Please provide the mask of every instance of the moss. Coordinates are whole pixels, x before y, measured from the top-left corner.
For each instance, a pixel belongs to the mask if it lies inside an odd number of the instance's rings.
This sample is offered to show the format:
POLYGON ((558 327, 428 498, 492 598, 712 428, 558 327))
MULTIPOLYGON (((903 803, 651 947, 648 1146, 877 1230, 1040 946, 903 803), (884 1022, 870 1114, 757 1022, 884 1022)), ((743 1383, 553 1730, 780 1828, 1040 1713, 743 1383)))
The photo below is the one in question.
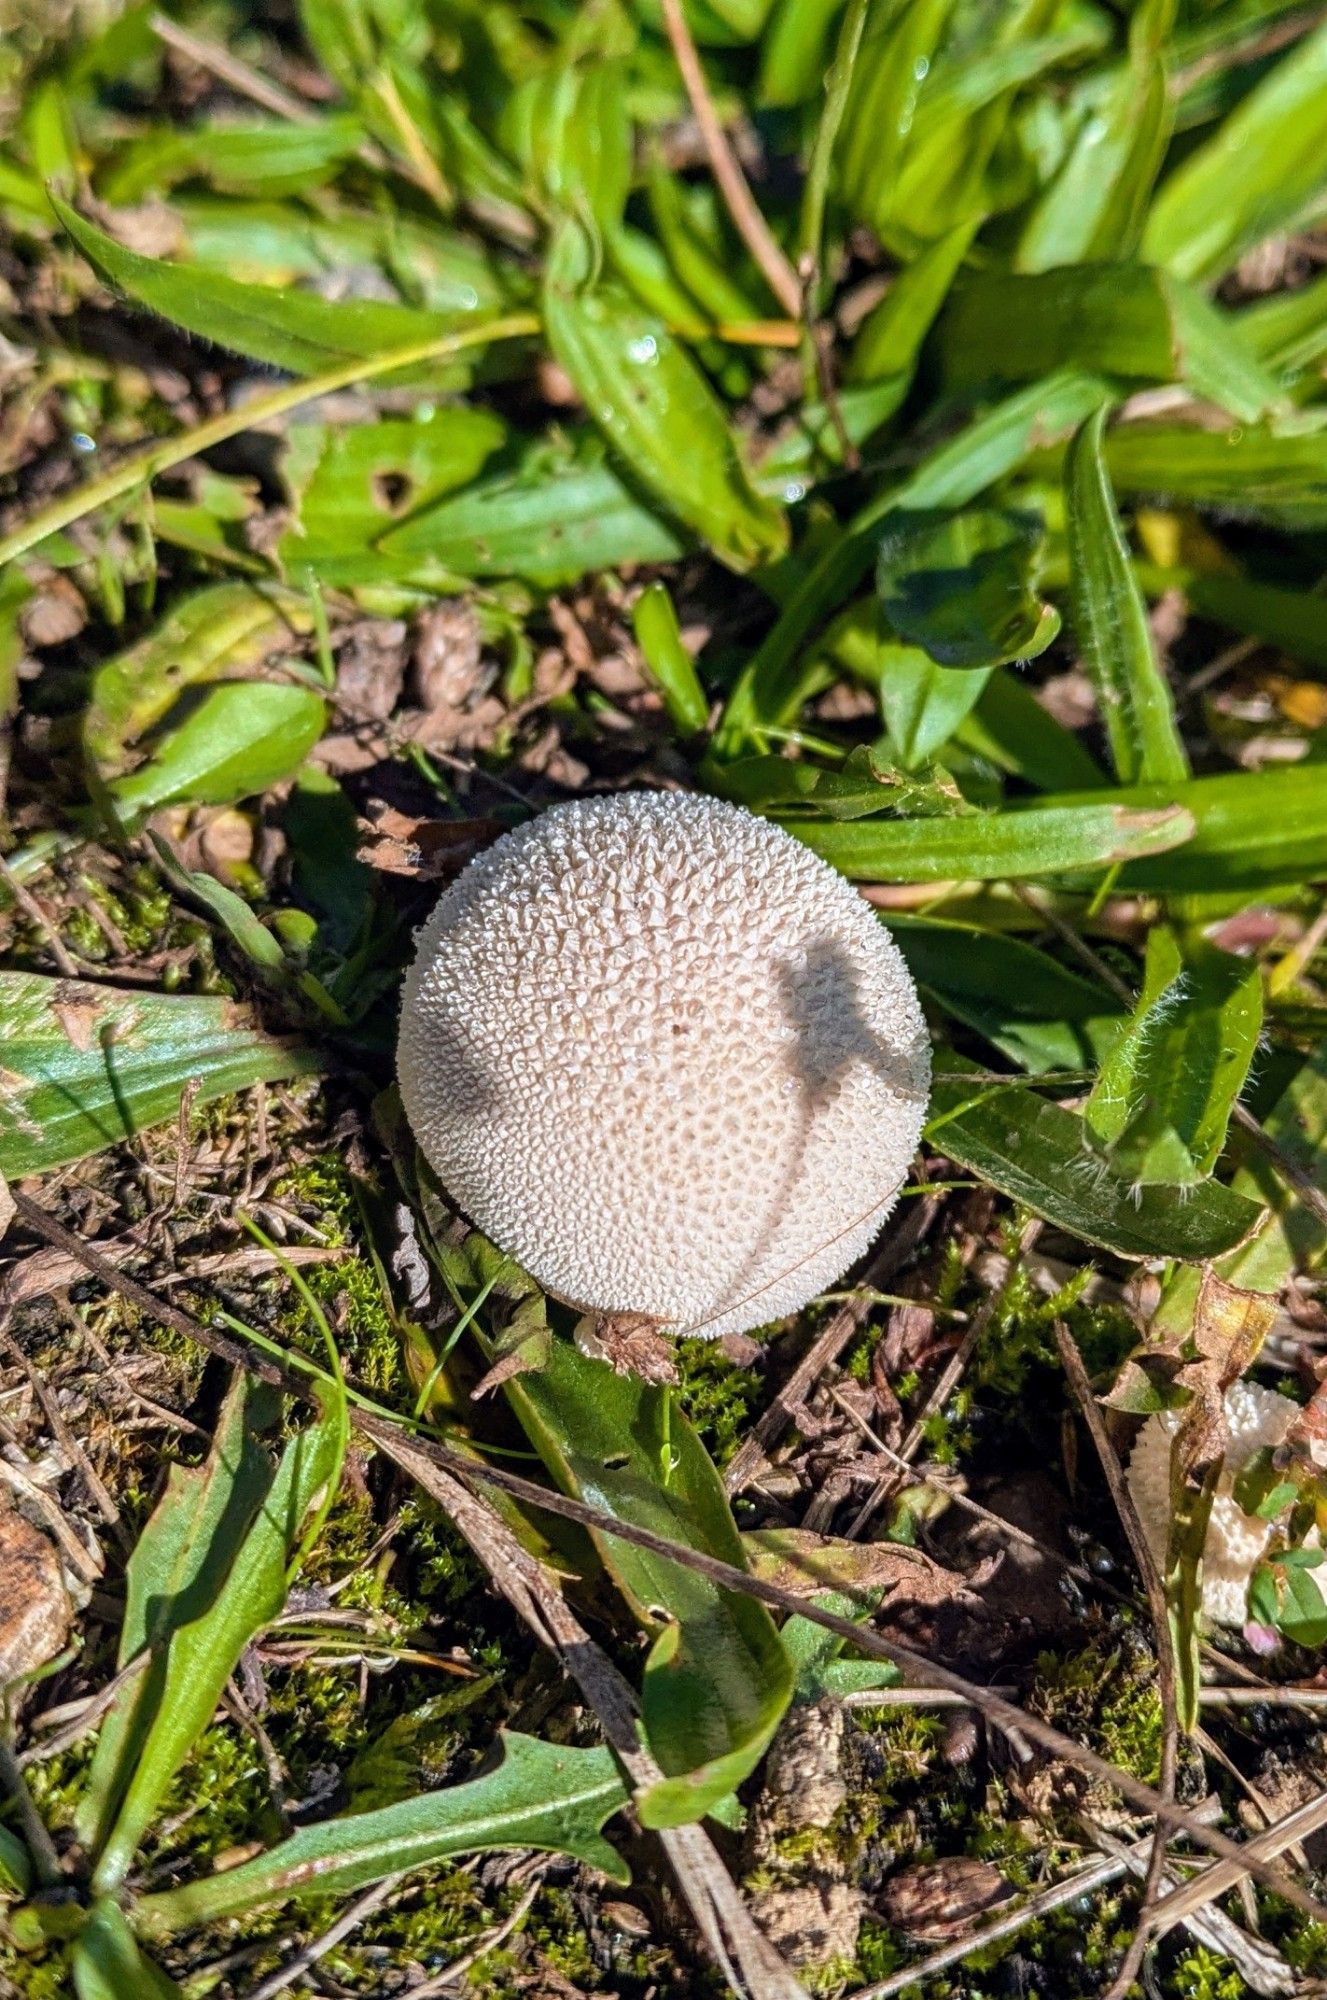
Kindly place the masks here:
POLYGON ((676 1350, 682 1404, 719 1468, 725 1466, 749 1430, 753 1410, 761 1399, 761 1382, 756 1370, 736 1367, 724 1356, 718 1342, 704 1338, 678 1342, 676 1350))
POLYGON ((1228 1960, 1205 1948, 1199 1947, 1181 1956, 1174 1969, 1174 1992, 1185 2000, 1246 2000, 1248 1990, 1242 1977, 1228 1960))
MULTIPOLYGON (((302 1276, 332 1325, 345 1367, 359 1384, 384 1401, 404 1401, 410 1396, 400 1332, 383 1292, 376 1265, 363 1242, 361 1220, 352 1180, 344 1159, 333 1153, 323 1153, 300 1166, 275 1186, 276 1198, 300 1212, 317 1228, 328 1246, 349 1248, 354 1254, 331 1262, 304 1266, 302 1276)), ((312 1352, 322 1352, 322 1337, 306 1304, 282 1281, 282 1327, 291 1340, 312 1352)))
POLYGON ((1083 1734, 1101 1754, 1151 1784, 1159 1778, 1163 1724, 1161 1704, 1155 1685, 1155 1662, 1144 1647, 1115 1645, 1110 1649, 1093 1645, 1063 1657, 1045 1653, 1039 1655, 1032 1706, 1067 1732, 1083 1734))

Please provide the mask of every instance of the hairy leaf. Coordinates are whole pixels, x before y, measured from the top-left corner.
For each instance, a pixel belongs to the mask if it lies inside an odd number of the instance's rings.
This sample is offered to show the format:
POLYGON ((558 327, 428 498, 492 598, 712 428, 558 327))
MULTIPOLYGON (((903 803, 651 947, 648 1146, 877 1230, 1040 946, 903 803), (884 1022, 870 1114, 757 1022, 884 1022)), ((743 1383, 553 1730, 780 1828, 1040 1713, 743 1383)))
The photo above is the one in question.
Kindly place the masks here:
POLYGON ((628 1868, 599 1832, 605 1821, 625 1804, 628 1797, 610 1750, 553 1744, 511 1731, 498 1738, 503 1756, 496 1768, 462 1784, 427 1793, 369 1812, 325 1820, 301 1830, 263 1856, 174 1890, 139 1899, 134 1921, 146 1936, 158 1937, 303 1896, 343 1893, 459 1853, 529 1849, 568 1854, 623 1884, 630 1879, 628 1868))

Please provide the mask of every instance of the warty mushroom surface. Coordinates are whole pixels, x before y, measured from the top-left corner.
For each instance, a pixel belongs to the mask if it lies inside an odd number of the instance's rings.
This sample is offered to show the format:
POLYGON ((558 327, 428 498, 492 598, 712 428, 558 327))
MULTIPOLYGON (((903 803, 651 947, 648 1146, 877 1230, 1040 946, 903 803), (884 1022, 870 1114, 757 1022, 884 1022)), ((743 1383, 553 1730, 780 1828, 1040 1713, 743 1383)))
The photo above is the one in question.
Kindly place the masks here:
POLYGON ((797 1309, 833 1282, 867 1247, 893 1206, 919 1141, 931 1066, 925 1023, 905 961, 883 924, 848 883, 788 833, 738 807, 700 795, 639 792, 562 804, 496 842, 449 888, 420 932, 404 995, 398 1066, 404 1105, 422 1150, 457 1206, 550 1293, 589 1313, 644 1315, 665 1330, 716 1335, 756 1327, 797 1309))

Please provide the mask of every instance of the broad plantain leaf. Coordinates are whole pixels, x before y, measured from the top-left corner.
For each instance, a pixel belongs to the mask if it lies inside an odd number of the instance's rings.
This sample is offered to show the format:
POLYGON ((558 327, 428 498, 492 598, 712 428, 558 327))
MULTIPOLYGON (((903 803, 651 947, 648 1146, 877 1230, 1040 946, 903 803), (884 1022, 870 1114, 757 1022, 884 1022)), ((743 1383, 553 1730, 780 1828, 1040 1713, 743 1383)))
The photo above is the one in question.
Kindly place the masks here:
POLYGON ((942 1052, 937 1061, 936 1084, 927 1132, 929 1144, 997 1189, 1075 1237, 1131 1258, 1161 1257, 1200 1261, 1229 1250, 1249 1236, 1259 1219, 1261 1207, 1213 1180, 1199 1184, 1180 1202, 1172 1191, 1136 1186, 1091 1153, 1082 1117, 1022 1086, 975 1087, 946 1081, 945 1070, 958 1066, 957 1059, 942 1052))
POLYGON ((158 809, 172 803, 222 805, 263 792, 292 775, 320 739, 327 714, 322 698, 307 686, 253 681, 216 683, 208 687, 181 720, 164 728, 145 763, 133 772, 115 779, 107 789, 122 824, 136 826, 158 809))
POLYGON ((223 677, 242 679, 280 649, 293 650, 314 623, 307 602, 294 592, 272 585, 221 583, 202 588, 179 601, 141 641, 102 662, 94 673, 82 724, 83 749, 103 781, 123 773, 133 761, 133 748, 148 731, 163 721, 188 688, 223 677))
MULTIPOLYGON (((265 1453, 240 1495, 257 1501, 244 1528, 224 1500, 219 1513, 203 1504, 204 1519, 212 1527, 197 1591, 170 1591, 164 1604, 154 1603, 155 1628, 145 1636, 152 1652, 134 1714, 135 1757, 94 1871, 93 1888, 101 1893, 113 1893, 125 1879, 137 1848, 169 1784, 209 1722, 246 1644, 285 1607, 288 1561, 298 1547, 303 1523, 316 1502, 339 1478, 345 1443, 343 1416, 333 1412, 289 1439, 274 1473, 265 1453)), ((185 1536, 192 1545, 191 1528, 199 1510, 186 1502, 185 1536)), ((162 1535, 178 1542, 178 1533, 163 1526, 162 1535)), ((223 1461, 214 1476, 224 1484, 223 1461)))
MULTIPOLYGON (((653 1640, 642 1687, 646 1740, 667 1778, 635 1802, 645 1825, 672 1826, 700 1818, 749 1774, 763 1754, 791 1696, 791 1672, 767 1610, 751 1598, 723 1589, 671 1561, 596 1531, 595 1540, 606 1566, 653 1640)), ((612 1514, 744 1568, 745 1559, 719 1475, 670 1391, 618 1373, 565 1340, 554 1340, 544 1366, 507 1384, 506 1393, 526 1433, 559 1486, 612 1514)))
POLYGON ((0 1025, 5 1043, 0 1095, 0 1171, 12 1177, 46 1170, 125 1142, 158 1123, 178 1119, 182 1089, 196 1082, 199 1104, 263 1083, 315 1072, 321 1065, 315 1050, 262 1032, 246 1007, 220 996, 168 995, 141 989, 126 990, 11 971, 0 972, 0 1025))

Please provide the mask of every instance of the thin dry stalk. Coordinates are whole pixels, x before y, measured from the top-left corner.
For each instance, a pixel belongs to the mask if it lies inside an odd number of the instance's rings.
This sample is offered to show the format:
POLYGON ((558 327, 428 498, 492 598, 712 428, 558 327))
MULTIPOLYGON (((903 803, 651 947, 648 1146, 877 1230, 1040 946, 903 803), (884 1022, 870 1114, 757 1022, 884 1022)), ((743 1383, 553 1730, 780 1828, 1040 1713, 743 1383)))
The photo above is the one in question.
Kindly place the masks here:
MULTIPOLYGON (((1141 1576, 1154 1629, 1163 1720, 1160 1789, 1165 1798, 1174 1799, 1179 1735, 1176 1662, 1163 1580, 1130 1493, 1124 1471, 1108 1435, 1080 1353, 1064 1320, 1055 1320, 1055 1336, 1067 1378, 1095 1448, 1112 1497, 1141 1576)), ((1158 1831, 1145 1874, 1138 1926, 1105 2000, 1124 2000, 1137 1978, 1148 1943, 1148 1919, 1165 1882, 1166 1842, 1158 1831)))
POLYGON ((925 1237, 941 1207, 941 1197, 932 1195, 921 1198, 864 1272, 855 1294, 833 1314, 733 1456, 723 1478, 729 1496, 742 1492, 760 1473, 767 1461, 767 1455, 813 1390, 824 1370, 831 1365, 863 1324, 875 1302, 873 1295, 885 1286, 907 1256, 925 1237))
POLYGON ((1152 1926, 1155 1935, 1160 1936, 1189 1915, 1235 1887, 1254 1870, 1249 1864, 1279 1855, 1327 1824, 1327 1790, 1252 1839, 1237 1855, 1205 1868, 1182 1888, 1166 1896, 1153 1915, 1152 1926))
POLYGON ((436 2000, 448 1987, 456 1985, 483 1957, 503 1944, 520 1925, 528 1914, 542 1886, 542 1876, 527 1887, 510 1913, 501 1923, 488 1931, 466 1952, 421 1985, 410 1989, 409 2000, 436 2000))
POLYGON ((152 32, 164 43, 187 60, 206 70, 236 93, 291 123, 313 124, 318 122, 318 114, 300 98, 285 90, 222 46, 195 34, 161 13, 154 13, 148 22, 152 32))
MULTIPOLYGON (((1032 1219, 1023 1230, 1016 1253, 1010 1260, 1001 1284, 990 1292, 975 1314, 957 1349, 933 1385, 925 1403, 902 1442, 896 1456, 908 1465, 923 1443, 930 1421, 946 1404, 961 1380, 973 1352, 986 1331, 1024 1255, 1032 1248, 1043 1226, 1039 1219, 1032 1219)), ((879 1480, 847 1529, 848 1539, 856 1539, 898 1483, 898 1474, 889 1474, 879 1480)))
POLYGON ((347 1907, 327 1930, 300 1949, 291 1959, 262 1981, 245 1996, 245 2000, 275 2000, 275 1996, 289 1988, 388 1899, 401 1879, 400 1874, 390 1876, 364 1892, 347 1907))
POLYGON ((850 2000, 893 2000, 893 1996, 923 1984, 975 1952, 1014 1935, 1068 1903, 1090 1895, 1119 1879, 1134 1865, 1144 1865, 1153 1843, 1149 1836, 1120 1853, 1073 1871, 1029 1900, 986 1925, 912 1963, 879 1982, 852 1995, 850 2000))
POLYGON ((118 1507, 83 1447, 68 1426, 49 1385, 5 1327, 0 1323, 0 1346, 27 1377, 56 1440, 78 1470, 91 1498, 109 1527, 124 1547, 128 1545, 118 1507))
MULTIPOLYGON (((1232 1960, 1249 1991, 1265 2000, 1285 2000, 1297 1990, 1296 1974, 1282 1956, 1264 1940, 1250 1935, 1220 1909, 1194 1910, 1184 1921, 1186 1930, 1200 1943, 1232 1960)), ((1161 1842, 1153 1842, 1150 1856, 1145 1860, 1136 1850, 1131 1852, 1105 1830, 1090 1825, 1093 1840, 1105 1853, 1124 1859, 1129 1872, 1150 1881, 1161 1842)), ((1175 1888, 1174 1875, 1163 1869, 1159 1887, 1159 1898, 1168 1898, 1175 1888)), ((1118 1989, 1134 1954, 1131 1947, 1111 1990, 1118 1989)), ((1143 1931, 1144 1948, 1151 1941, 1143 1931)), ((1136 1978, 1136 1972, 1130 1974, 1130 1986, 1136 1978)))
POLYGON ((790 319, 801 320, 803 309, 802 287, 795 270, 773 236, 753 196, 741 166, 731 148, 710 96, 701 61, 679 0, 661 0, 664 23, 700 131, 713 176, 733 222, 778 301, 790 319))
MULTIPOLYGON (((500 1467, 481 1463, 435 1440, 409 1434, 398 1420, 352 1403, 351 1423, 439 1500, 467 1540, 477 1531, 490 1575, 535 1630, 563 1657, 591 1700, 607 1736, 628 1771, 652 1765, 636 1738, 630 1688, 577 1623, 546 1572, 524 1550, 468 1482, 494 1486, 520 1501, 669 1559, 722 1586, 784 1612, 795 1612, 845 1640, 870 1657, 888 1660, 916 1679, 963 1695, 1001 1732, 1026 1739, 1120 1793, 1133 1807, 1179 1829, 1234 1870, 1234 1879, 1250 1874, 1309 1917, 1327 1923, 1327 1907, 1262 1857, 1257 1841, 1242 1845, 1199 1822, 1194 1814, 1059 1730, 894 1638, 824 1610, 809 1593, 805 1597, 500 1467), (500 1539, 506 1562, 500 1576, 493 1563, 495 1537, 500 1539), (584 1678, 587 1660, 595 1666, 589 1685, 584 1678), (604 1699, 616 1688, 615 1703, 604 1699)), ((81 1261, 89 1272, 151 1317, 230 1363, 307 1402, 318 1398, 307 1376, 218 1328, 209 1327, 110 1265, 23 1192, 15 1191, 15 1204, 25 1223, 81 1261)), ((707 1839, 697 1827, 677 1831, 707 1839)))

